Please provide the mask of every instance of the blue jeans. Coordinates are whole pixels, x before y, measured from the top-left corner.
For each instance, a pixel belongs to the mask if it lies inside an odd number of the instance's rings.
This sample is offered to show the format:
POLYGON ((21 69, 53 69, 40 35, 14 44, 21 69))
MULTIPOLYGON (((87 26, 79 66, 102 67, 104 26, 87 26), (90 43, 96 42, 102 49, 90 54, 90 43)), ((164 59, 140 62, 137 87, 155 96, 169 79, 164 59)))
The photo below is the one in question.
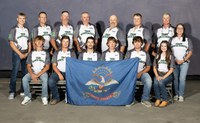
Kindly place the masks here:
POLYGON ((162 95, 162 99, 163 101, 167 101, 167 94, 166 85, 171 82, 172 82, 172 74, 170 75, 166 78, 160 81, 157 80, 155 76, 154 79, 154 90, 156 99, 160 99, 159 100, 161 99, 161 95, 162 95))
MULTIPOLYGON (((59 77, 56 73, 52 73, 50 77, 49 78, 48 82, 49 88, 52 93, 52 99, 59 100, 60 100, 60 98, 57 86, 57 82, 59 81, 59 77)), ((65 79, 65 73, 61 72, 61 73, 65 79)))
MULTIPOLYGON (((30 84, 31 78, 31 77, 29 73, 28 73, 23 77, 22 82, 23 82, 24 92, 25 96, 29 96, 27 97, 31 98, 30 87, 29 82, 30 84)), ((49 74, 45 73, 43 74, 38 78, 41 80, 42 84, 42 97, 48 97, 48 83, 47 85, 48 79, 48 75, 49 74)))
MULTIPOLYGON (((26 59, 20 59, 19 55, 13 51, 12 54, 12 69, 10 83, 9 85, 10 89, 9 93, 15 93, 16 91, 16 83, 19 67, 20 63, 21 63, 22 77, 25 77, 23 76, 27 73, 26 66, 26 59)), ((21 90, 23 93, 23 86, 21 82, 21 90)))
POLYGON ((175 94, 179 96, 183 96, 184 94, 185 86, 186 78, 189 66, 189 63, 186 62, 180 65, 176 65, 175 68, 174 73, 173 71, 174 77, 174 82, 175 94))
POLYGON ((149 74, 147 73, 143 73, 141 77, 142 78, 137 79, 140 80, 142 80, 140 81, 144 84, 143 91, 142 99, 140 100, 144 101, 148 101, 149 99, 151 89, 152 85, 152 80, 149 74))

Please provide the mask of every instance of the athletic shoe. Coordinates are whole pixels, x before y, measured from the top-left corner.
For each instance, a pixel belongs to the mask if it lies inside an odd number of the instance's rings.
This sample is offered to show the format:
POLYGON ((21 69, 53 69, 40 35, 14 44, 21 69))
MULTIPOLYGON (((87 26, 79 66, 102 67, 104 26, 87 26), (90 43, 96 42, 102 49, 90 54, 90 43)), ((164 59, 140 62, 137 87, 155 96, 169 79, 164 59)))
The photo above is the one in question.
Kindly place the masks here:
POLYGON ((178 101, 178 95, 175 95, 174 97, 174 101, 178 101))
POLYGON ((124 106, 129 107, 130 107, 134 105, 136 103, 132 102, 132 103, 124 106))
POLYGON ((47 105, 48 103, 47 97, 42 97, 42 101, 43 105, 47 105))
POLYGON ((31 102, 31 98, 30 98, 27 96, 25 96, 23 101, 21 103, 22 105, 26 105, 31 102))
POLYGON ((179 100, 177 101, 182 102, 184 101, 184 100, 183 96, 179 96, 179 100))
POLYGON ((151 107, 152 106, 150 102, 148 101, 141 101, 141 105, 142 104, 147 107, 151 107))
POLYGON ((25 95, 23 91, 22 93, 21 91, 20 96, 24 97, 25 95))
POLYGON ((9 100, 15 99, 14 98, 15 93, 10 93, 8 97, 9 100))

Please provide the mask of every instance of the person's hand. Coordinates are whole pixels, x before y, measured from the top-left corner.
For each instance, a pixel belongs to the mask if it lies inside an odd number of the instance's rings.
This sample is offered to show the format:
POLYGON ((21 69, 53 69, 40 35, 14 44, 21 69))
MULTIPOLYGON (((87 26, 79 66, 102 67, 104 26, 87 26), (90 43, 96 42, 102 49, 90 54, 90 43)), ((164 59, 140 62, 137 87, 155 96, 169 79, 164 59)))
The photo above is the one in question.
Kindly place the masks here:
POLYGON ((141 79, 142 73, 142 72, 139 72, 137 75, 138 80, 140 77, 141 79))
POLYGON ((158 75, 157 77, 156 75, 156 79, 159 81, 163 79, 162 77, 158 75))
POLYGON ((34 83, 38 83, 38 81, 39 83, 38 78, 36 74, 32 74, 31 77, 34 83))
POLYGON ((176 60, 176 63, 179 64, 183 64, 184 62, 184 60, 176 60))
POLYGON ((25 59, 26 57, 26 55, 21 53, 19 55, 20 59, 25 59))

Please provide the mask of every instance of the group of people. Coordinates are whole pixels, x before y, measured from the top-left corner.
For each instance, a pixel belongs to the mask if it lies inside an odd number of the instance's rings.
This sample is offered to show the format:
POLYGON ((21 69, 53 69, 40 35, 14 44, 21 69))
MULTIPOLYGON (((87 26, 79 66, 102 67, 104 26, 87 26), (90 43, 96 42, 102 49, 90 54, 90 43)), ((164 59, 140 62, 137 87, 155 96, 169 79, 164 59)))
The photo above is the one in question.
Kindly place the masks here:
POLYGON ((65 73, 66 57, 70 57, 77 58, 81 60, 94 61, 102 60, 109 61, 113 61, 127 59, 136 57, 140 59, 139 61, 137 79, 141 81, 144 85, 142 98, 141 99, 141 103, 147 107, 151 107, 152 105, 149 98, 153 83, 156 101, 154 106, 159 107, 164 107, 168 105, 167 96, 165 85, 173 81, 175 92, 174 100, 181 102, 184 102, 184 93, 186 77, 193 48, 191 40, 186 35, 184 25, 180 23, 174 28, 170 23, 170 13, 164 13, 162 19, 163 22, 162 27, 158 28, 154 34, 147 28, 142 25, 142 15, 136 12, 133 16, 133 21, 134 27, 129 30, 126 36, 122 30, 118 27, 118 19, 116 15, 111 15, 109 19, 110 26, 104 32, 101 38, 101 42, 98 42, 100 37, 95 26, 90 23, 90 17, 88 12, 83 12, 81 15, 81 19, 82 23, 78 24, 75 29, 69 23, 70 15, 68 11, 63 11, 61 14, 61 24, 55 26, 53 29, 47 23, 47 14, 41 11, 38 15, 39 24, 32 29, 31 34, 29 34, 29 30, 24 26, 26 19, 26 15, 23 13, 19 13, 17 17, 17 25, 12 28, 8 38, 12 51, 12 71, 10 83, 10 90, 8 99, 13 99, 16 95, 16 80, 20 62, 23 76, 20 96, 21 95, 25 96, 21 104, 26 106, 31 100, 31 96, 29 84, 31 80, 37 83, 40 79, 42 83, 42 103, 47 106, 48 102, 48 87, 53 96, 50 102, 51 105, 55 105, 60 101, 60 97, 56 83, 60 80, 65 80, 65 73), (149 73, 148 73, 153 65, 154 78, 153 82, 149 73), (101 44, 101 52, 96 51, 97 44, 101 44), (49 75, 48 72, 52 65, 53 72, 49 75), (150 55, 155 59, 151 61, 150 55), (149 49, 153 49, 151 53, 149 49))

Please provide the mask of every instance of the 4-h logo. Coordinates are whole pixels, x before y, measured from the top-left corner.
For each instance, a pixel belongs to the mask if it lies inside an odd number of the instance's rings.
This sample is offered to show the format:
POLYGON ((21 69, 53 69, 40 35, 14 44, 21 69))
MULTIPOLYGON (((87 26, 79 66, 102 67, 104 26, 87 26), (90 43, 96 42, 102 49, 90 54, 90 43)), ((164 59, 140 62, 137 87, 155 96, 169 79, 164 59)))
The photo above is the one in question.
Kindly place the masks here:
POLYGON ((92 92, 85 92, 83 93, 85 98, 90 98, 88 97, 98 100, 107 100, 114 97, 117 98, 120 94, 122 92, 112 92, 111 89, 111 85, 119 84, 119 82, 114 79, 112 79, 112 71, 108 68, 104 66, 100 66, 102 67, 95 68, 92 72, 93 72, 93 75, 91 76, 95 77, 84 84, 89 87, 87 88, 92 92), (108 95, 103 97, 100 96, 101 94, 104 95, 106 94, 104 93, 108 93, 108 95))

